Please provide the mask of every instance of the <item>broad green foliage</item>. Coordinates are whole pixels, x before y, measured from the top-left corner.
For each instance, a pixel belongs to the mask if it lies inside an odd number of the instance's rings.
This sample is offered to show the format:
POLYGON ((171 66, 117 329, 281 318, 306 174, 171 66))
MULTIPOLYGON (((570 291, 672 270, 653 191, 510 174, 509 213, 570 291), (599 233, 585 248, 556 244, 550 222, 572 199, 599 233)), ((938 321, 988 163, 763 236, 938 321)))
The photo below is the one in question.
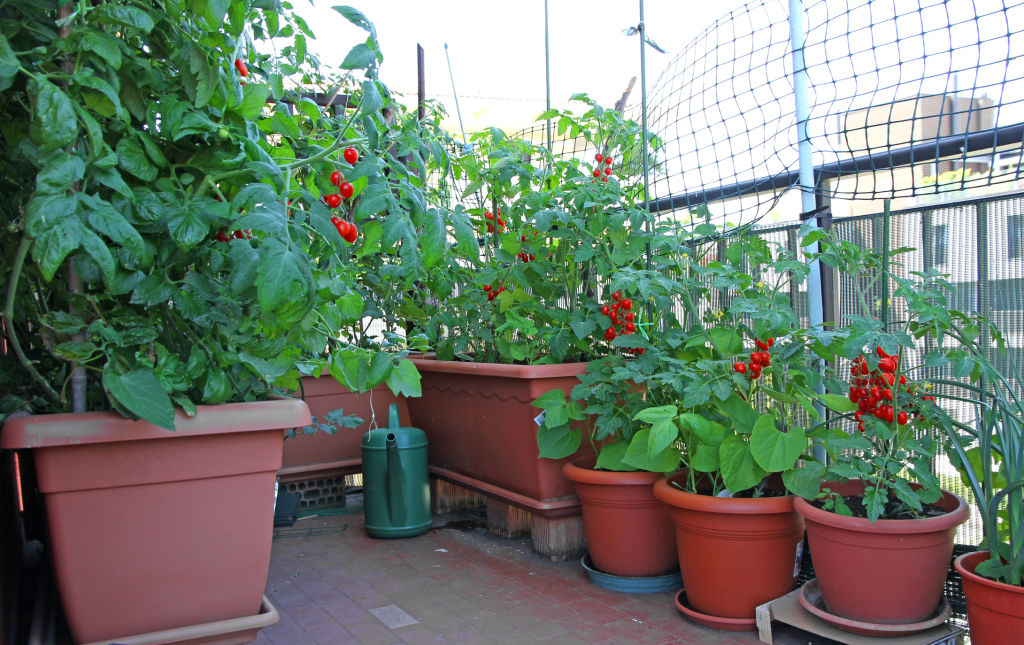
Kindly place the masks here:
POLYGON ((15 0, 0 7, 0 99, 3 179, 2 230, 4 313, 9 345, 24 355, 4 355, 2 414, 18 408, 38 411, 70 409, 69 375, 76 364, 87 368, 90 409, 112 408, 171 428, 174 405, 193 412, 196 404, 255 399, 275 388, 294 389, 301 374, 329 372, 357 390, 385 382, 397 392, 419 394, 418 377, 397 334, 415 306, 411 294, 430 268, 444 262, 447 212, 435 210, 424 177, 450 166, 436 111, 421 123, 396 102, 376 76, 382 57, 373 25, 355 8, 337 7, 338 14, 364 30, 366 41, 355 43, 343 66, 353 73, 344 81, 326 76, 306 46, 314 34, 288 4, 263 0, 118 1, 68 4, 63 18, 54 2, 15 0), (328 178, 336 170, 343 172, 355 193, 335 210, 322 205, 321 197, 338 190, 328 178), (361 233, 352 245, 341 238, 331 216, 351 221, 361 233), (383 320, 389 341, 368 337, 365 320, 383 320), (349 109, 322 108, 312 98, 346 96, 349 109), (359 151, 355 166, 342 158, 347 146, 359 151), (69 290, 73 273, 82 283, 69 290))

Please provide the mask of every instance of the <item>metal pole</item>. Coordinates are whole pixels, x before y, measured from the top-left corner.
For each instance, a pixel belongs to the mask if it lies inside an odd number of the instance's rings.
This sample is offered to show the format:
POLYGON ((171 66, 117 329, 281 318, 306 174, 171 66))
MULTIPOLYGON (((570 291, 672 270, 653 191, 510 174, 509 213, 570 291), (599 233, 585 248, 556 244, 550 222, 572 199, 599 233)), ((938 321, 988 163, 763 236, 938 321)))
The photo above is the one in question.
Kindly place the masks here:
MULTIPOLYGON (((547 0, 544 1, 544 31, 545 53, 546 96, 546 112, 551 110, 550 66, 549 27, 548 4, 547 0)), ((546 118, 546 135, 547 147, 549 154, 552 152, 552 140, 551 117, 546 118)))
POLYGON ((468 140, 465 133, 458 97, 455 87, 454 78, 449 53, 448 43, 444 43, 447 64, 448 64, 454 100, 456 106, 457 114, 464 142, 464 146, 468 145, 468 140))
POLYGON ((425 82, 425 55, 423 47, 417 43, 417 90, 418 94, 417 111, 418 120, 422 122, 425 118, 425 103, 426 99, 425 82))
MULTIPOLYGON (((810 141, 808 133, 809 110, 807 69, 804 56, 805 36, 804 14, 802 0, 789 0, 790 16, 790 31, 793 65, 793 78, 799 159, 799 184, 801 192, 803 213, 811 213, 817 208, 814 190, 815 183, 810 141)), ((811 328, 820 328, 824 325, 820 268, 817 260, 811 264, 808 279, 809 320, 811 328)), ((824 446, 818 441, 813 448, 814 458, 823 463, 825 459, 824 446)), ((815 242, 807 247, 808 253, 818 253, 818 244, 815 242)), ((825 413, 824 407, 819 404, 815 406, 822 417, 825 413)), ((818 371, 823 371, 824 363, 818 359, 818 371)), ((823 384, 819 381, 818 388, 819 393, 823 393, 823 384)))
MULTIPOLYGON (((645 56, 646 50, 646 42, 644 16, 644 0, 639 0, 639 9, 640 21, 638 27, 640 46, 641 83, 641 113, 642 141, 641 158, 643 178, 643 195, 645 212, 649 214, 646 223, 648 238, 646 246, 646 269, 651 270, 651 253, 650 238, 651 230, 650 207, 648 184, 648 157, 647 153, 648 137, 647 109, 646 72, 645 56)), ((653 306, 648 302, 648 308, 653 306)))

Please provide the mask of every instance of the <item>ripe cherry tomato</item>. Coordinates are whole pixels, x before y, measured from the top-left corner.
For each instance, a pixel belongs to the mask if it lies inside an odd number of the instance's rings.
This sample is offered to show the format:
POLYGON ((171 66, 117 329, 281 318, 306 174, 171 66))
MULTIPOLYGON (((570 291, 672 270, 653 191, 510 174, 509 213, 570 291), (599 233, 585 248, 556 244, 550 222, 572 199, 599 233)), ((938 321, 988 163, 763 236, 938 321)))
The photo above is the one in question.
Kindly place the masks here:
POLYGON ((492 286, 489 284, 485 284, 483 287, 483 291, 488 292, 489 292, 492 290, 492 286))
POLYGON ((621 292, 619 291, 615 291, 612 295, 612 299, 615 301, 619 301, 621 298, 621 292))
POLYGON ((604 170, 604 174, 607 175, 611 175, 611 173, 612 171, 610 167, 606 167, 604 170))
POLYGON ((610 315, 611 313, 611 308, 607 305, 603 305, 601 308, 601 313, 605 315, 610 315))
POLYGON ((632 322, 626 322, 624 326, 626 333, 633 333, 635 330, 635 324, 632 322))
POLYGON ((330 183, 336 186, 340 186, 340 185, 344 180, 344 175, 338 171, 333 171, 330 176, 330 183))
POLYGON ((339 194, 332 193, 326 196, 326 201, 327 205, 331 208, 336 208, 340 206, 342 198, 339 194))
POLYGON ((733 367, 736 372, 742 374, 747 372, 747 366, 742 362, 736 362, 733 367))
POLYGON ((624 315, 624 319, 628 322, 632 322, 635 318, 635 314, 630 311, 626 311, 628 312, 624 315))
POLYGON ((763 351, 768 349, 768 347, 769 347, 767 343, 758 339, 755 339, 755 344, 758 348, 759 349, 763 351))
POLYGON ((342 182, 339 187, 340 196, 346 199, 351 198, 354 192, 354 188, 351 183, 346 182, 342 182))
POLYGON ((598 152, 595 156, 595 160, 598 164, 602 162, 604 158, 602 154, 598 152))
POLYGON ((346 241, 353 244, 358 237, 358 229, 355 224, 349 224, 349 227, 346 233, 343 237, 346 241))
POLYGON ((620 304, 623 309, 627 310, 631 309, 632 305, 632 300, 628 298, 623 298, 625 299, 622 299, 620 304))
POLYGON ((243 77, 248 77, 248 71, 246 66, 244 62, 240 59, 235 59, 234 64, 239 73, 243 77))
POLYGON ((605 163, 608 165, 612 165, 613 163, 613 157, 609 156, 608 155, 605 159, 605 163))
POLYGON ((606 183, 608 182, 608 178, 607 176, 603 176, 602 178, 601 176, 601 181, 606 183))
POLYGON ((358 161, 359 155, 357 151, 351 147, 347 147, 343 152, 343 156, 346 162, 353 165, 358 161))
POLYGON ((907 412, 903 411, 900 411, 897 416, 897 422, 901 425, 906 425, 909 419, 907 412))
POLYGON ((592 174, 594 175, 592 176, 596 178, 599 177, 601 175, 601 171, 599 169, 595 169, 592 174))
POLYGON ((488 295, 488 301, 493 301, 495 298, 498 292, 491 291, 488 295))

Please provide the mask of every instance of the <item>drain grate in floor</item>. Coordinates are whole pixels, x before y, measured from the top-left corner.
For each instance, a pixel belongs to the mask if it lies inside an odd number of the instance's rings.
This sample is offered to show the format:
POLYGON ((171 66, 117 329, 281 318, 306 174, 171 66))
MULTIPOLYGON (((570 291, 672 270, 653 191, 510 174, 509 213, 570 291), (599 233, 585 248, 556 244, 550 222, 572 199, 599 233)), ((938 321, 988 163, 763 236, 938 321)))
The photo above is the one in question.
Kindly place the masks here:
POLYGON ((419 623, 416 619, 396 605, 386 606, 368 610, 374 615, 390 629, 393 629, 419 623))

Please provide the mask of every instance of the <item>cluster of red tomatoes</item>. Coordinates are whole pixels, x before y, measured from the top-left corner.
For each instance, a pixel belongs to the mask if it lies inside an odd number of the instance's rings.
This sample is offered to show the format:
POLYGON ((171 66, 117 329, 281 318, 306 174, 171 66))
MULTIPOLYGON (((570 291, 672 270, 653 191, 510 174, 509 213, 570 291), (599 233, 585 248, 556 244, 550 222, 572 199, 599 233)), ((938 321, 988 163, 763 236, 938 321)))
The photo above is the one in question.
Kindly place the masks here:
POLYGON ((497 295, 506 290, 500 282, 497 288, 493 288, 491 284, 486 284, 482 287, 484 292, 488 293, 488 301, 493 301, 497 295))
POLYGON ((610 342, 618 335, 626 335, 633 334, 636 329, 634 312, 631 311, 633 303, 630 298, 623 298, 620 291, 616 291, 611 295, 612 304, 602 304, 601 313, 609 318, 611 325, 604 331, 604 339, 610 342))
MULTIPOLYGON (((525 250, 521 250, 521 252, 517 254, 517 257, 524 262, 528 262, 532 261, 536 259, 535 255, 531 253, 527 253, 525 250)), ((521 234, 521 242, 525 243, 529 237, 525 234, 521 234)), ((532 235, 536 236, 539 234, 538 231, 534 231, 532 235)))
POLYGON ((494 233, 494 223, 496 222, 500 232, 504 232, 506 223, 504 219, 501 218, 500 209, 497 209, 497 217, 492 213, 488 211, 484 213, 485 220, 487 220, 487 233, 494 233))
POLYGON ((595 160, 598 165, 592 172, 594 182, 597 181, 607 182, 609 177, 612 173, 613 156, 605 156, 598 152, 595 156, 595 160), (602 162, 607 165, 602 169, 600 165, 602 162))
MULTIPOLYGON (((879 359, 876 369, 870 370, 864 355, 856 357, 851 367, 851 385, 849 391, 849 399, 858 405, 858 410, 854 415, 860 431, 864 431, 863 415, 868 414, 887 423, 891 423, 895 420, 899 425, 905 425, 909 422, 911 413, 916 415, 916 410, 912 403, 903 404, 898 411, 892 404, 895 398, 894 389, 910 394, 914 393, 914 387, 907 384, 907 378, 902 374, 897 377, 895 373, 899 366, 900 356, 887 354, 881 347, 877 347, 876 352, 879 359)), ((924 399, 934 402, 934 397, 925 395, 924 399)))
POLYGON ((221 242, 228 242, 232 239, 251 239, 253 234, 248 230, 236 230, 230 234, 226 231, 220 231, 217 235, 217 240, 221 242))
MULTIPOLYGON (((354 188, 351 183, 347 182, 342 172, 336 170, 330 174, 330 183, 338 188, 339 192, 326 195, 323 200, 326 205, 331 208, 338 208, 341 204, 343 199, 350 199, 354 193, 354 188)), ((347 221, 337 216, 332 216, 331 221, 335 226, 340 236, 349 243, 353 243, 358 238, 358 229, 355 224, 347 221)), ((359 154, 354 148, 348 147, 343 152, 343 157, 348 164, 353 165, 359 160, 359 154)))
POLYGON ((748 364, 740 361, 734 363, 733 367, 736 372, 740 374, 747 374, 750 379, 755 380, 759 379, 763 368, 771 364, 770 348, 774 345, 774 338, 768 338, 765 340, 755 339, 755 344, 758 350, 750 354, 748 364))

